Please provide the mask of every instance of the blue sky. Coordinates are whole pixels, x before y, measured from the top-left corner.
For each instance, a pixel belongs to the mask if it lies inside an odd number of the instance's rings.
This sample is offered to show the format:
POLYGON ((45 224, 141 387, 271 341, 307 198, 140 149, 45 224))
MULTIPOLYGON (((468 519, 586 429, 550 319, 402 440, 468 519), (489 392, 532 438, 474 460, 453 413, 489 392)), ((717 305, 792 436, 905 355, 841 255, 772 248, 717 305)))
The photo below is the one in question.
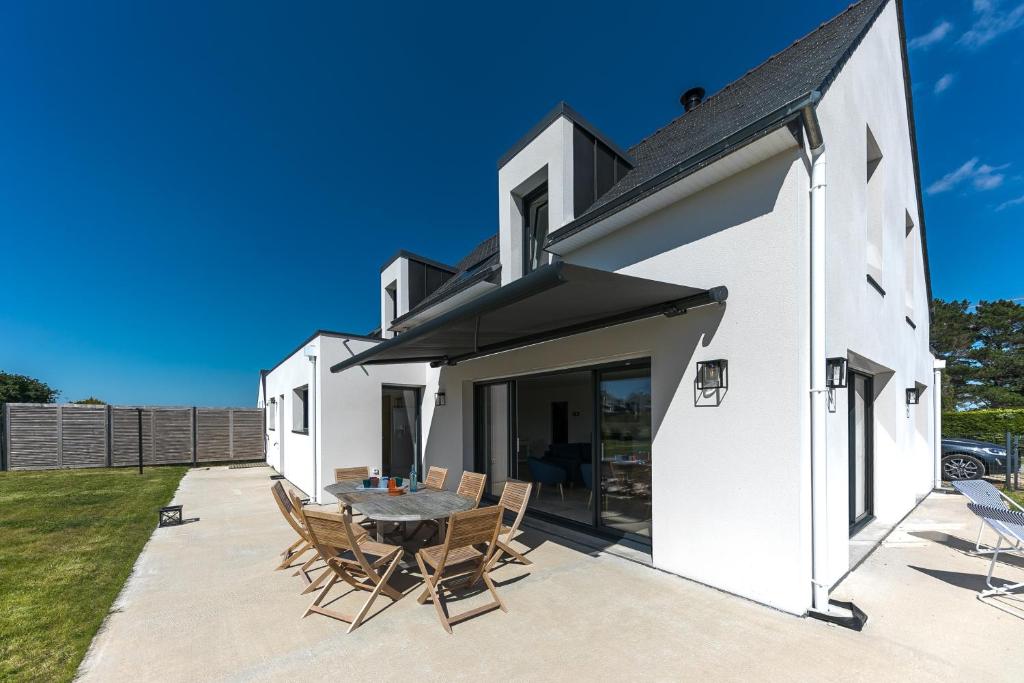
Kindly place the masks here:
MULTIPOLYGON (((730 3, 521 3, 492 12, 483 4, 418 3, 403 9, 389 3, 9 3, 0 29, 0 250, 4 287, 0 300, 0 369, 42 377, 71 401, 91 394, 115 403, 252 405, 259 368, 271 366, 317 327, 365 334, 376 325, 378 268, 399 247, 452 263, 496 228, 496 159, 554 104, 564 98, 624 148, 679 114, 678 93, 698 83, 712 93, 844 8, 847 2, 823 0, 796 12, 754 0, 730 3)), ((1020 259, 1024 238, 1024 145, 1019 116, 1024 106, 1024 2, 907 0, 906 6, 934 294, 943 298, 1024 298, 1020 259)))

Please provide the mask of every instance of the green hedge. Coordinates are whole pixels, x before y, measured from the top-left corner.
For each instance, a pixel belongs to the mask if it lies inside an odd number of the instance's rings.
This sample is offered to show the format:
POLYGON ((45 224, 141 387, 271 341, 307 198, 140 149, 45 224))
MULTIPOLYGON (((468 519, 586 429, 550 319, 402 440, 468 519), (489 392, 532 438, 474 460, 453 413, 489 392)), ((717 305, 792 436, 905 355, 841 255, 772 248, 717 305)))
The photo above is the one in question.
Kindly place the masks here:
POLYGON ((944 437, 958 437, 979 439, 1000 444, 1005 443, 1005 433, 1009 431, 1015 434, 1024 434, 1024 409, 1014 408, 1010 409, 985 409, 960 412, 944 413, 942 417, 942 432, 944 437))

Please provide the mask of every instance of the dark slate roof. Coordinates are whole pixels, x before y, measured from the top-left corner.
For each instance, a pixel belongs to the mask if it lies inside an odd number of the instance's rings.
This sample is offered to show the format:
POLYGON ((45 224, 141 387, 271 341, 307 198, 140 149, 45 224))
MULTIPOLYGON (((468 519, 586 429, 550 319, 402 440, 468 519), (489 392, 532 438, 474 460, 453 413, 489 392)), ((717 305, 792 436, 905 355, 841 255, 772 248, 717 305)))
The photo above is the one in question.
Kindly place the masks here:
POLYGON ((684 173, 689 160, 698 159, 706 151, 739 132, 747 130, 804 98, 814 90, 824 92, 888 0, 862 0, 758 66, 628 150, 636 166, 580 216, 551 235, 549 244, 578 231, 603 216, 627 205, 632 196, 643 197, 645 184, 660 185, 676 169, 684 173))
POLYGON ((392 324, 398 323, 451 296, 477 282, 489 279, 500 270, 499 245, 499 235, 495 234, 480 243, 456 264, 456 273, 404 315, 395 319, 392 324))

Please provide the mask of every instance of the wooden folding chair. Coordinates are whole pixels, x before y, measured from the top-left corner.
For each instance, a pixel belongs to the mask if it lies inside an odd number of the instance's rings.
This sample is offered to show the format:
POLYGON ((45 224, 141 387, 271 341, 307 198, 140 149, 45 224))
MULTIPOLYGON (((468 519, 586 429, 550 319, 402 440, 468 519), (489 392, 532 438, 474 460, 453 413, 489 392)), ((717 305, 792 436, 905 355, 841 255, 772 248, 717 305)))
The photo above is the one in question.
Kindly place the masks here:
POLYGON ((496 565, 503 553, 507 554, 524 565, 531 565, 532 561, 508 545, 517 534, 519 526, 526 512, 532 487, 531 483, 514 480, 507 480, 504 487, 498 506, 515 515, 513 523, 509 526, 503 525, 496 541, 497 549, 491 563, 492 567, 496 565))
MULTIPOLYGON (((300 513, 296 512, 296 517, 302 532, 305 536, 309 549, 315 550, 313 555, 308 559, 294 572, 292 576, 301 576, 307 586, 300 594, 307 594, 317 589, 329 576, 330 572, 326 570, 322 571, 317 578, 311 578, 310 573, 314 568, 314 564, 321 560, 319 553, 317 552, 300 513)), ((301 501, 293 491, 289 491, 287 495, 292 505, 292 509, 299 511, 304 509, 301 501)), ((366 531, 362 529, 362 535, 367 535, 366 531)))
POLYGON ((491 560, 496 548, 496 540, 501 528, 503 507, 493 506, 453 514, 449 517, 447 535, 443 544, 419 549, 416 557, 426 588, 417 600, 421 605, 432 599, 439 619, 447 632, 452 633, 451 625, 497 608, 507 612, 507 608, 497 593, 489 574, 491 560), (444 584, 457 578, 465 578, 464 588, 472 588, 481 578, 494 600, 487 604, 453 616, 448 613, 447 606, 442 602, 441 595, 454 592, 444 584), (476 546, 486 544, 486 549, 482 553, 476 546), (433 568, 432 574, 427 568, 433 568))
POLYGON ((296 509, 294 500, 285 489, 281 481, 276 481, 271 487, 273 496, 283 516, 299 537, 281 553, 284 559, 274 570, 282 570, 291 566, 296 558, 313 549, 296 509))
POLYGON ((326 564, 330 579, 321 589, 302 617, 314 612, 340 620, 350 624, 347 632, 351 632, 360 625, 375 600, 382 593, 397 602, 403 595, 387 583, 399 565, 403 551, 401 547, 374 542, 354 527, 348 510, 340 514, 322 511, 301 510, 300 513, 319 556, 326 564), (354 590, 364 590, 371 592, 360 610, 354 616, 323 608, 321 604, 335 584, 343 581, 354 590))
POLYGON ((350 480, 356 480, 361 481, 370 477, 370 466, 360 466, 357 467, 334 468, 335 479, 335 483, 350 480))
POLYGON ((457 491, 458 495, 465 496, 474 499, 478 506, 485 489, 486 479, 486 475, 474 472, 464 471, 461 478, 457 491))
POLYGON ((427 488, 438 490, 442 490, 444 487, 448 473, 448 469, 436 466, 430 466, 428 470, 424 485, 427 488))

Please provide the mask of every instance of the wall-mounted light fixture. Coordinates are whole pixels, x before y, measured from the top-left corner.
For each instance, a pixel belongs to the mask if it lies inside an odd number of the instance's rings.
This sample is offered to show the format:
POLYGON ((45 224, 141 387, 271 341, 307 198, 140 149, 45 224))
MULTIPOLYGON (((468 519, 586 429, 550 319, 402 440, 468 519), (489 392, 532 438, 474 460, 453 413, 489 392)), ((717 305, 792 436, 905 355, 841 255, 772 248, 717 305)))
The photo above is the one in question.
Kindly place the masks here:
POLYGON ((919 404, 920 397, 920 393, 917 387, 911 387, 906 389, 906 401, 907 405, 914 405, 919 404))
POLYGON ((728 360, 718 359, 717 360, 699 361, 697 364, 697 375, 696 380, 697 388, 702 391, 728 388, 728 360))
POLYGON ((834 357, 826 359, 826 386, 831 389, 847 387, 847 359, 843 357, 834 357))
POLYGON ((435 393, 435 406, 446 406, 446 393, 442 391, 435 393))

